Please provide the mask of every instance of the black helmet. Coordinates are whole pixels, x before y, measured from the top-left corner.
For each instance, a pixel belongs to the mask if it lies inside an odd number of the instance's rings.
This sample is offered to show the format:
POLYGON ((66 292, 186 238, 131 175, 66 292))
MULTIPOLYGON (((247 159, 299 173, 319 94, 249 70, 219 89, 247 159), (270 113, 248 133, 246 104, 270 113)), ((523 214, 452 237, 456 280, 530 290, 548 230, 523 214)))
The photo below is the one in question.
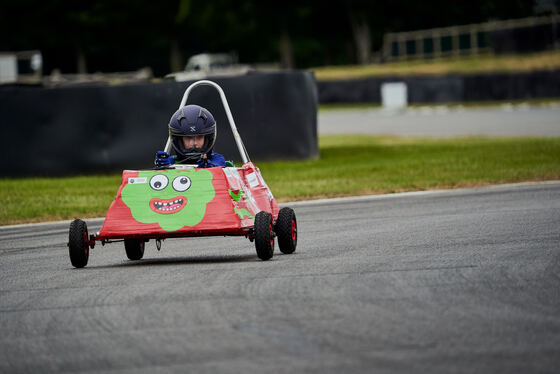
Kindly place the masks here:
POLYGON ((182 162, 186 161, 191 162, 198 162, 204 154, 208 154, 212 152, 216 136, 216 123, 211 113, 206 109, 197 105, 188 105, 179 109, 173 114, 169 123, 169 130, 172 141, 172 145, 177 157, 177 161, 182 162), (203 148, 185 148, 182 138, 185 136, 196 136, 199 135, 205 135, 203 148))

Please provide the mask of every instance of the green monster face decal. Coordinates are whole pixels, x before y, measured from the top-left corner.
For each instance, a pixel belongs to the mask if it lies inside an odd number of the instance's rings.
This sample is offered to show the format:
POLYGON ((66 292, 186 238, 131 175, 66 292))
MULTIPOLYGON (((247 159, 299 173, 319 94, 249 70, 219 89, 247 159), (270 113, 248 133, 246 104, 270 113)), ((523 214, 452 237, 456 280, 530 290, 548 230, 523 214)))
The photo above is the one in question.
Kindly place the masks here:
POLYGON ((164 231, 175 231, 187 226, 193 226, 201 222, 206 212, 206 205, 215 197, 215 191, 212 182, 212 173, 207 170, 196 169, 143 171, 139 172, 139 177, 131 178, 122 190, 121 194, 123 202, 129 207, 135 220, 144 223, 158 223, 164 231))

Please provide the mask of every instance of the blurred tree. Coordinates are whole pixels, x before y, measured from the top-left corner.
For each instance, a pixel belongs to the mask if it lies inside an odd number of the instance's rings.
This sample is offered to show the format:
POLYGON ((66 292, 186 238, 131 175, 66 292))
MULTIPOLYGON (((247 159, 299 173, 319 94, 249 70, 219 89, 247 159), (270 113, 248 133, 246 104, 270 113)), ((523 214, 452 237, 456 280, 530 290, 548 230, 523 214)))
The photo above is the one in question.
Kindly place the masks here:
MULTIPOLYGON (((183 69, 183 62, 181 53, 179 43, 177 32, 172 38, 170 49, 170 70, 173 72, 178 71, 183 69)), ((176 27, 179 28, 184 25, 190 12, 191 6, 191 0, 180 0, 175 20, 176 27)))
POLYGON ((262 0, 215 0, 203 2, 188 0, 161 0, 157 2, 122 0, 96 0, 85 2, 70 0, 0 0, 0 51, 35 49, 41 49, 44 59, 44 73, 59 67, 63 72, 128 71, 150 66, 158 76, 183 67, 184 58, 196 53, 207 52, 237 52, 241 62, 262 62, 281 61, 284 67, 306 67, 330 64, 368 63, 372 52, 380 49, 384 32, 406 31, 453 25, 483 22, 488 20, 527 17, 534 13, 534 0, 473 0, 469 2, 452 2, 440 0, 395 0, 388 2, 373 0, 346 0, 333 3, 316 0, 286 0, 282 2, 262 0))

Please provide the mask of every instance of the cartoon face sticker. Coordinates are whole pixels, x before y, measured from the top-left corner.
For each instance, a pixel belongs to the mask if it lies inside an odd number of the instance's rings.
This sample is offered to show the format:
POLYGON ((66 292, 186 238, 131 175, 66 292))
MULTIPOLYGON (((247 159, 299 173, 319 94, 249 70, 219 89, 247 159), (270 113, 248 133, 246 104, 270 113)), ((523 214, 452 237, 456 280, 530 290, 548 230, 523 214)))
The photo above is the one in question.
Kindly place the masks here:
POLYGON ((137 178, 129 178, 128 182, 122 190, 121 194, 123 202, 130 208, 133 218, 141 223, 158 223, 161 228, 166 231, 175 231, 187 226, 193 226, 201 222, 206 212, 206 205, 215 197, 215 191, 212 182, 212 174, 209 170, 197 169, 188 169, 176 170, 169 169, 165 170, 141 171, 137 178))

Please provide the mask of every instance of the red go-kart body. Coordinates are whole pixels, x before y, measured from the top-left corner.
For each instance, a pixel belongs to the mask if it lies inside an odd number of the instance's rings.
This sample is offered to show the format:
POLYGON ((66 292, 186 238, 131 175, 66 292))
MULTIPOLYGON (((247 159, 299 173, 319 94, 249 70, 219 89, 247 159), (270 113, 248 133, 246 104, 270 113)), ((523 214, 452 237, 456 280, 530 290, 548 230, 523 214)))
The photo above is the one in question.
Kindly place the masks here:
POLYGON ((127 170, 123 172, 122 182, 115 199, 108 211, 103 225, 96 239, 103 240, 122 238, 158 238, 217 235, 248 235, 254 224, 255 215, 262 211, 270 213, 273 220, 277 219, 279 208, 270 190, 266 184, 258 168, 249 162, 241 167, 217 167, 205 169, 192 168, 136 171, 127 170), (181 192, 182 187, 173 188, 173 180, 179 186, 181 178, 188 178, 189 188, 181 192), (165 187, 161 184, 155 189, 155 183, 165 183, 165 187))
MULTIPOLYGON (((242 167, 226 167, 198 168, 194 165, 174 165, 166 169, 148 170, 125 170, 115 199, 108 210, 103 226, 98 233, 89 235, 85 221, 77 219, 70 224, 68 248, 72 265, 79 268, 87 265, 90 249, 94 248, 96 240, 104 244, 116 241, 124 241, 127 258, 140 261, 144 254, 145 243, 154 238, 159 251, 163 238, 222 235, 246 236, 255 243, 257 255, 261 260, 268 260, 273 257, 275 239, 277 238, 281 253, 294 253, 297 243, 297 223, 294 211, 287 207, 280 209, 259 170, 250 160, 237 129, 223 90, 216 83, 209 81, 199 81, 189 85, 178 108, 183 108, 192 89, 201 85, 212 86, 218 91, 243 163, 242 167)), ((171 135, 164 149, 168 154, 171 150, 171 135)))

